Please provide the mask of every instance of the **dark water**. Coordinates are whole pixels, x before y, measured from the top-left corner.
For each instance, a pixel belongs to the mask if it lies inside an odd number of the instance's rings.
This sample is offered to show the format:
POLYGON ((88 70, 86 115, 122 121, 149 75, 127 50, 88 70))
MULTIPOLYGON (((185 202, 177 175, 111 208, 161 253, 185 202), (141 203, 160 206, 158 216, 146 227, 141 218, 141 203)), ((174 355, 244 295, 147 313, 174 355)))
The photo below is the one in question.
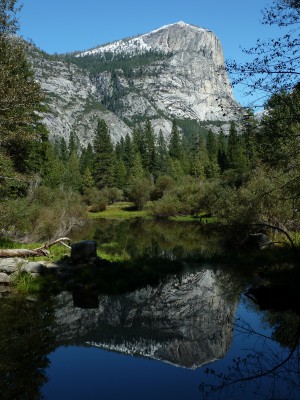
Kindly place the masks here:
POLYGON ((82 238, 96 240, 100 249, 107 253, 113 254, 117 251, 124 251, 132 257, 156 257, 174 259, 194 258, 198 260, 203 255, 215 254, 219 248, 218 241, 215 235, 208 235, 203 231, 203 227, 195 222, 186 222, 163 221, 157 222, 138 219, 121 221, 100 219, 92 222, 78 232, 73 233, 72 239, 77 240, 82 238))
POLYGON ((202 257, 216 251, 216 241, 202 233, 199 226, 188 224, 159 224, 133 221, 122 224, 101 222, 98 226, 82 234, 87 238, 96 238, 112 252, 119 248, 111 243, 116 243, 132 257, 144 255, 173 259, 184 259, 184 268, 179 272, 163 278, 159 285, 143 287, 133 292, 111 295, 98 295, 95 308, 74 307, 75 293, 63 292, 46 301, 32 299, 2 298, 0 302, 0 399, 90 400, 105 399, 300 399, 299 351, 298 344, 300 321, 298 313, 285 309, 280 311, 270 310, 261 311, 260 307, 245 294, 258 278, 256 272, 246 274, 241 267, 201 262, 202 257))

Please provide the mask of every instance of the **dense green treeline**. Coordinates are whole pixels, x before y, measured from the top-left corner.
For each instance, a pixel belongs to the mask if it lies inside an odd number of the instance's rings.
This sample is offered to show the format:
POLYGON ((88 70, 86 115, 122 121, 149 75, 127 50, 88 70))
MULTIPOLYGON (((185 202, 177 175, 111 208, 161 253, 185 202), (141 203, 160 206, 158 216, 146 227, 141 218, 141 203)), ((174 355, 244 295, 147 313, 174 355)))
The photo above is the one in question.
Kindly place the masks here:
POLYGON ((70 62, 89 72, 91 76, 95 76, 100 73, 106 71, 116 73, 117 70, 122 70, 124 75, 128 78, 132 78, 138 76, 142 76, 144 67, 151 64, 156 61, 161 61, 169 58, 172 54, 170 53, 166 54, 162 52, 151 50, 146 51, 148 52, 144 52, 127 55, 128 54, 116 54, 108 51, 104 53, 81 56, 76 56, 76 54, 68 54, 56 56, 66 62, 70 62))
POLYGON ((113 145, 108 128, 103 120, 99 121, 95 134, 94 142, 85 149, 77 149, 73 155, 71 150, 72 136, 68 146, 62 138, 55 143, 52 151, 55 158, 55 165, 61 165, 60 182, 54 181, 54 168, 47 172, 48 186, 53 179, 54 186, 63 185, 80 192, 92 211, 102 211, 107 204, 123 199, 133 201, 138 209, 146 207, 155 217, 166 217, 176 215, 197 215, 206 214, 217 218, 218 222, 243 225, 250 224, 267 224, 296 231, 299 227, 298 170, 298 137, 299 91, 296 87, 292 93, 281 92, 273 96, 266 105, 266 111, 259 120, 249 111, 239 123, 231 122, 229 132, 225 135, 221 128, 217 134, 210 130, 205 136, 200 130, 187 138, 174 119, 170 136, 166 139, 161 132, 156 136, 149 120, 135 126, 132 133, 113 145), (76 179, 68 178, 68 170, 72 174, 76 179))
POLYGON ((231 123, 229 135, 225 136, 223 132, 216 134, 209 130, 206 139, 201 132, 195 134, 189 140, 185 139, 175 120, 173 122, 172 130, 167 140, 161 132, 156 136, 149 119, 134 127, 132 137, 128 135, 113 146, 108 127, 104 120, 99 120, 95 135, 94 142, 86 148, 80 149, 74 134, 71 135, 69 145, 64 138, 57 139, 49 151, 44 180, 48 186, 55 188, 60 185, 79 191, 83 194, 94 193, 109 188, 115 188, 122 192, 125 196, 137 202, 137 207, 142 208, 149 199, 158 200, 162 189, 156 185, 167 185, 177 186, 188 178, 199 182, 218 178, 226 171, 234 169, 237 173, 245 171, 251 167, 251 157, 247 152, 245 136, 238 134, 235 122, 231 123), (138 201, 136 192, 139 187, 145 198, 138 201), (75 147, 73 143, 77 143, 75 147))
POLYGON ((260 121, 249 111, 239 124, 232 122, 227 136, 221 129, 218 135, 209 130, 206 139, 200 134, 195 134, 191 140, 185 141, 174 120, 170 137, 167 142, 162 134, 155 136, 149 121, 135 127, 131 138, 128 136, 115 145, 115 150, 111 155, 115 168, 114 172, 110 169, 111 178, 117 188, 123 191, 128 198, 135 202, 138 208, 142 208, 148 200, 152 200, 149 206, 154 215, 162 217, 172 215, 206 213, 217 217, 219 221, 236 224, 267 224, 286 229, 298 230, 299 226, 298 164, 299 152, 298 138, 299 92, 297 86, 292 93, 276 93, 266 104, 266 110, 260 121))
POLYGON ((68 169, 64 171, 63 178, 69 184, 65 187, 57 183, 61 181, 61 169, 54 162, 52 146, 48 139, 48 134, 42 122, 41 112, 45 111, 44 95, 39 85, 36 81, 26 56, 26 44, 15 35, 18 28, 17 14, 19 9, 16 5, 16 0, 5 0, 0 2, 0 218, 1 222, 0 231, 0 237, 27 240, 42 240, 60 236, 85 219, 85 207, 81 203, 79 194, 70 188, 70 181, 74 187, 78 184, 73 174, 73 164, 77 164, 77 157, 69 157, 68 162, 68 169))

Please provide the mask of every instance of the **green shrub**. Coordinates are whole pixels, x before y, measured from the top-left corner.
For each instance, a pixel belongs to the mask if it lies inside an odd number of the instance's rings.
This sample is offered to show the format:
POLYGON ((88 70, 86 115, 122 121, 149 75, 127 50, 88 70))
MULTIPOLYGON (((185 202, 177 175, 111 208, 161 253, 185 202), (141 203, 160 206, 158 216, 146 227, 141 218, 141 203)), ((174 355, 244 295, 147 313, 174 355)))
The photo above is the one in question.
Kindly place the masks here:
POLYGON ((123 191, 115 187, 106 187, 102 189, 101 190, 100 192, 103 197, 107 199, 108 204, 112 204, 123 200, 123 191))
POLYGON ((77 193, 63 190, 59 188, 55 189, 44 187, 38 187, 30 192, 29 196, 5 202, 1 204, 0 214, 2 230, 2 236, 25 242, 29 242, 46 241, 67 235, 74 227, 81 225, 86 221, 86 208, 82 203, 81 196, 77 193))
POLYGON ((159 200, 155 202, 152 202, 149 208, 152 215, 157 218, 166 218, 172 216, 174 216, 178 214, 180 209, 180 202, 175 194, 166 194, 164 197, 159 200))
POLYGON ((191 177, 185 177, 177 186, 173 186, 165 192, 162 198, 151 204, 151 211, 154 216, 159 217, 166 217, 180 215, 193 215, 198 213, 201 211, 207 211, 204 200, 207 189, 204 183, 191 177))
POLYGON ((83 199, 85 203, 89 206, 96 203, 97 202, 99 197, 101 197, 101 193, 100 192, 97 188, 93 187, 91 188, 89 188, 84 191, 83 199))
POLYGON ((175 183, 174 179, 172 177, 165 175, 161 175, 163 176, 158 177, 157 181, 156 181, 154 189, 152 191, 150 196, 151 200, 157 200, 163 197, 163 195, 169 191, 174 187, 175 183))
POLYGON ((98 197, 96 201, 90 206, 89 211, 93 213, 95 213, 100 212, 106 210, 107 204, 107 199, 104 197, 98 197))
POLYGON ((144 178, 135 178, 131 183, 128 190, 128 196, 129 200, 133 202, 137 208, 138 210, 142 210, 145 206, 147 202, 150 198, 150 193, 152 188, 149 180, 144 178))

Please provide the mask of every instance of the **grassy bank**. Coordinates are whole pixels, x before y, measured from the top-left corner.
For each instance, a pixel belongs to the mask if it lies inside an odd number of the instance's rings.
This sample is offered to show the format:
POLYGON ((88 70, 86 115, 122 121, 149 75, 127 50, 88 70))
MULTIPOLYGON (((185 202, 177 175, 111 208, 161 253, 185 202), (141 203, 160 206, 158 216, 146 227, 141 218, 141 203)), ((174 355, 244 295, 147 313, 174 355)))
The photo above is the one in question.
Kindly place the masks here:
MULTIPOLYGON (((106 207, 106 210, 99 212, 95 213, 89 212, 88 216, 92 219, 102 218, 109 219, 132 219, 134 218, 153 219, 153 217, 147 207, 143 210, 138 210, 134 207, 133 203, 127 202, 120 202, 112 204, 106 207)), ((198 221, 196 222, 212 223, 216 222, 216 219, 212 217, 208 218, 201 218, 201 212, 197 217, 190 215, 181 215, 173 216, 166 218, 173 221, 192 222, 198 221)), ((205 213, 202 214, 205 215, 205 213)))
POLYGON ((127 202, 120 202, 107 206, 106 210, 100 212, 94 213, 89 212, 89 218, 96 218, 117 219, 125 219, 138 218, 151 219, 151 216, 147 210, 136 210, 133 205, 133 203, 127 202))

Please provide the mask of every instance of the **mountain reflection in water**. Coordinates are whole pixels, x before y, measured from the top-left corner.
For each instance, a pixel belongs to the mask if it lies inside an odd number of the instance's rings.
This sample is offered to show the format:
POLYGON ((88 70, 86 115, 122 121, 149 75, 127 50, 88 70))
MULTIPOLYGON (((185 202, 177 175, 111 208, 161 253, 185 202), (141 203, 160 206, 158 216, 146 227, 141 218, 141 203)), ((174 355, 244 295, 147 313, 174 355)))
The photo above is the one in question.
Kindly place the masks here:
MULTIPOLYGON (((101 398, 118 399, 120 395, 118 385, 114 388, 115 372, 122 374, 117 378, 124 386, 122 391, 124 399, 138 399, 143 386, 148 384, 144 399, 231 399, 280 398, 269 393, 284 394, 281 398, 299 399, 299 317, 291 312, 265 311, 261 313, 250 299, 242 294, 242 301, 237 308, 239 295, 236 291, 236 277, 218 269, 194 267, 179 274, 168 277, 156 287, 146 287, 130 293, 110 296, 99 295, 95 304, 88 299, 87 309, 75 306, 72 293, 64 292, 45 302, 12 298, 2 298, 0 302, 0 372, 1 400, 38 400, 44 395, 47 400, 95 399, 101 391, 101 398), (151 374, 151 383, 145 383, 147 374, 151 374), (135 376, 143 377, 141 383, 137 383, 135 376), (125 362, 123 356, 132 356, 125 362), (80 348, 80 357, 76 358, 80 348)), ((87 293, 83 299, 74 298, 84 306, 87 293)))
POLYGON ((236 304, 227 303, 218 282, 221 272, 206 269, 195 272, 186 272, 180 275, 171 277, 154 288, 149 286, 131 293, 113 296, 100 296, 98 309, 81 310, 73 307, 73 297, 68 293, 63 293, 57 297, 58 306, 55 312, 57 328, 56 337, 65 344, 75 343, 82 345, 89 345, 120 352, 148 357, 171 363, 182 367, 197 368, 204 364, 225 356, 230 346, 232 339, 232 329, 236 304))
POLYGON ((300 399, 299 346, 300 319, 297 312, 298 308, 288 304, 278 310, 273 302, 263 301, 263 312, 259 307, 261 291, 249 290, 258 274, 247 270, 246 266, 237 267, 205 265, 200 261, 203 254, 215 253, 216 240, 205 237, 197 224, 149 223, 130 221, 97 224, 83 236, 87 239, 96 239, 106 251, 120 248, 132 257, 159 257, 163 266, 167 259, 185 260, 181 272, 165 276, 157 286, 146 286, 132 292, 110 295, 100 294, 82 287, 72 292, 63 292, 49 299, 40 299, 3 296, 0 300, 0 400, 40 400, 43 395, 46 400, 140 399, 177 400, 214 399, 300 399))

